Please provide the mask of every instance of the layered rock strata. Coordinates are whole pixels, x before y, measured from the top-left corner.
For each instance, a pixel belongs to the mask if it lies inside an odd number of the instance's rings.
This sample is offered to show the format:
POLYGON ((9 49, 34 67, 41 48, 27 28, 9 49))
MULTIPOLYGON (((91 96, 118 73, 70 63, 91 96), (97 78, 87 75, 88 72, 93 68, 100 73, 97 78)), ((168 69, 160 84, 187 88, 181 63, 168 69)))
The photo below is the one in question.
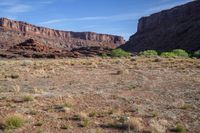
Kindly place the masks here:
POLYGON ((191 2, 184 5, 178 6, 171 9, 162 11, 158 13, 153 14, 147 17, 144 17, 139 20, 138 29, 136 33, 132 36, 131 36, 129 41, 124 45, 120 47, 124 49, 133 52, 138 52, 151 49, 161 51, 169 51, 175 49, 184 49, 190 51, 200 50, 200 1, 196 0, 196 1, 191 2))

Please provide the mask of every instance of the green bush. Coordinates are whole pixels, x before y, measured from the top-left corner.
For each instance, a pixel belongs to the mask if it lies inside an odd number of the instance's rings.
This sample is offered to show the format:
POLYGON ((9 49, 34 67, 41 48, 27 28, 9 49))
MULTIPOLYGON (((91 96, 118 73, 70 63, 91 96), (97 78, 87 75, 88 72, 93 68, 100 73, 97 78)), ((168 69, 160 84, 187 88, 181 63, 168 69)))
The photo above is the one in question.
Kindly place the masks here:
POLYGON ((179 124, 177 126, 176 124, 175 131, 181 133, 182 133, 186 131, 185 127, 183 125, 179 124))
POLYGON ((176 49, 172 51, 176 56, 181 57, 189 57, 189 54, 184 50, 180 49, 176 49))
POLYGON ((154 50, 145 50, 147 51, 140 52, 140 56, 141 55, 148 57, 157 56, 158 54, 158 52, 154 50))
POLYGON ((11 115, 13 116, 8 116, 5 120, 5 124, 8 129, 12 129, 21 127, 21 125, 22 127, 25 121, 22 116, 18 115, 11 115))
POLYGON ((193 56, 199 58, 200 58, 200 50, 199 50, 195 52, 194 52, 193 56))
POLYGON ((169 58, 172 57, 177 57, 176 54, 175 54, 172 52, 162 52, 160 56, 163 57, 169 58))
POLYGON ((112 49, 111 56, 112 57, 128 57, 132 55, 130 53, 125 51, 121 49, 114 49, 113 51, 112 49))

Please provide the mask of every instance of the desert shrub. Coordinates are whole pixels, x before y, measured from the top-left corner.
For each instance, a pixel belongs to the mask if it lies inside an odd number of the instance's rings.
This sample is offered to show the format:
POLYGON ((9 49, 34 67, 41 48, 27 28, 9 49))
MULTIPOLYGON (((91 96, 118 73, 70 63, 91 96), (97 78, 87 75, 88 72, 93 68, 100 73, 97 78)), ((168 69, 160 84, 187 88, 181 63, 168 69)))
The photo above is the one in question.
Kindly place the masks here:
POLYGON ((70 128, 70 126, 66 124, 65 125, 61 125, 61 127, 59 128, 66 130, 70 128))
POLYGON ((142 122, 141 124, 141 119, 134 117, 133 117, 128 120, 128 124, 129 128, 134 130, 135 131, 140 131, 143 127, 142 122))
POLYGON ((176 49, 171 52, 163 52, 159 55, 161 56, 164 57, 168 57, 166 58, 171 57, 189 57, 190 56, 189 53, 184 50, 180 49, 176 49))
POLYGON ((87 114, 86 114, 82 112, 81 112, 78 114, 73 116, 73 120, 82 121, 80 120, 88 119, 88 118, 87 114))
POLYGON ((19 115, 13 115, 11 116, 7 116, 5 119, 5 124, 8 129, 12 129, 21 127, 21 125, 22 127, 25 121, 23 117, 19 115))
POLYGON ((168 58, 173 57, 177 57, 175 56, 177 55, 172 52, 162 52, 160 56, 168 58))
POLYGON ((105 58, 109 56, 105 53, 101 53, 103 54, 100 54, 100 57, 105 58))
POLYGON ((176 125, 176 126, 174 130, 177 132, 182 133, 186 131, 184 130, 186 130, 184 126, 180 124, 176 125))
POLYGON ((90 120, 87 118, 86 118, 82 120, 81 125, 83 127, 88 127, 90 124, 90 120))
POLYGON ((125 116, 121 116, 117 117, 111 122, 107 124, 108 129, 109 128, 122 129, 128 129, 128 132, 132 131, 130 130, 138 132, 142 130, 143 126, 142 122, 140 121, 143 121, 139 118, 133 117, 130 118, 125 116))
POLYGON ((68 108, 72 108, 74 106, 70 103, 66 103, 68 102, 64 103, 64 105, 63 106, 68 108))
POLYGON ((200 50, 199 50, 195 52, 194 52, 193 56, 199 58, 200 58, 200 50))
POLYGON ((94 117, 98 114, 94 111, 90 113, 89 112, 89 117, 94 117))
POLYGON ((189 57, 189 54, 184 50, 180 49, 176 49, 172 51, 176 56, 181 57, 189 57))
POLYGON ((35 99, 33 97, 28 95, 29 96, 23 96, 23 101, 27 102, 32 101, 35 99))
POLYGON ((125 51, 121 49, 115 49, 111 51, 111 57, 128 57, 132 55, 130 53, 125 51))
POLYGON ((154 50, 145 50, 147 51, 140 52, 140 56, 141 55, 148 57, 157 56, 158 54, 158 52, 154 50))
POLYGON ((193 106, 189 104, 185 104, 181 106, 180 109, 186 110, 189 109, 193 108, 193 106))

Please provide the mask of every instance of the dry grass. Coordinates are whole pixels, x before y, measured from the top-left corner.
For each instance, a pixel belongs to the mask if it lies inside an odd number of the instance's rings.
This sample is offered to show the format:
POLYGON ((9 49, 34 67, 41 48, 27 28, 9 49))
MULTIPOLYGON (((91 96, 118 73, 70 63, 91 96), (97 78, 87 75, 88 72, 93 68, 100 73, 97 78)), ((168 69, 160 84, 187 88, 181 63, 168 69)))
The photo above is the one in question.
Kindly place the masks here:
POLYGON ((142 130, 144 127, 142 123, 142 119, 140 118, 135 117, 131 117, 130 119, 129 117, 128 124, 127 122, 129 129, 131 129, 135 131, 142 131, 142 130))
POLYGON ((4 123, 7 128, 9 129, 13 129, 22 127, 24 125, 25 121, 23 116, 18 114, 15 114, 11 115, 6 116, 5 120, 4 118, 4 123))

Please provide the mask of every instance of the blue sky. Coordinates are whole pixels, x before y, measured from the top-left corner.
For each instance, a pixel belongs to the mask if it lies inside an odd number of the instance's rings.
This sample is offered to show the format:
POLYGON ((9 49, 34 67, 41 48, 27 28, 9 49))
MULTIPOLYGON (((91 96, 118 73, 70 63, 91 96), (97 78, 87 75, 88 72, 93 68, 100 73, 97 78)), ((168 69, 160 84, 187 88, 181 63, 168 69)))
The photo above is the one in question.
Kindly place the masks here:
POLYGON ((132 34, 136 32, 138 20, 140 17, 149 15, 155 12, 188 2, 193 0, 0 0, 0 16, 22 21, 42 26, 61 30, 74 31, 93 31, 93 32, 110 34, 119 35, 123 36, 127 40, 132 34))

